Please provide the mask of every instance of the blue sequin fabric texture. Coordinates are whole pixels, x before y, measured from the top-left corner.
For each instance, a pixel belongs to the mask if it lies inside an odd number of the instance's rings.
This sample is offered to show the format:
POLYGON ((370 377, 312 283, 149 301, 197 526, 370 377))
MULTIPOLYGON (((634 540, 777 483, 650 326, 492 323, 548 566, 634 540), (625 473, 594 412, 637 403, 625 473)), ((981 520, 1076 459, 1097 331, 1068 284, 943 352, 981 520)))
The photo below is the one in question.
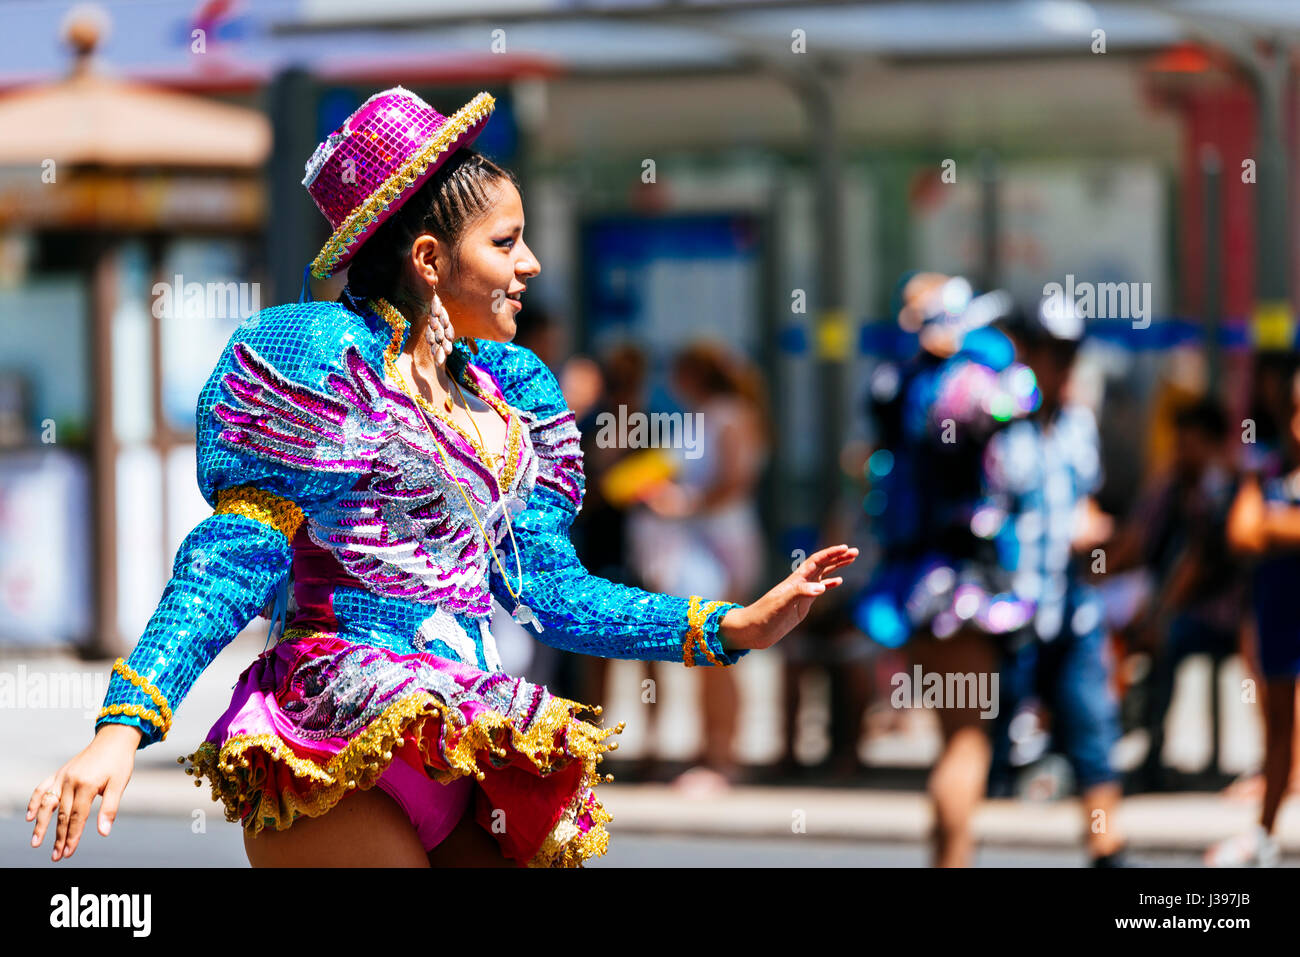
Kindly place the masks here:
POLYGON ((484 450, 450 421, 422 412, 402 388, 393 363, 410 330, 399 314, 379 303, 351 308, 341 303, 309 302, 264 309, 235 332, 198 399, 197 472, 200 490, 215 511, 184 539, 157 609, 131 655, 115 669, 97 726, 107 722, 131 724, 143 733, 142 747, 162 739, 173 713, 206 666, 258 613, 266 613, 278 592, 289 594, 289 629, 332 633, 349 642, 406 654, 424 652, 494 673, 502 669, 488 627, 493 596, 513 612, 513 589, 543 627, 538 639, 557 648, 604 657, 730 665, 746 653, 724 650, 716 629, 732 603, 689 601, 612 583, 587 573, 569 540, 569 527, 581 507, 584 485, 578 432, 555 378, 532 352, 510 344, 480 341, 475 356, 458 344, 447 363, 454 376, 508 418, 505 449, 484 450), (503 582, 493 551, 511 579, 503 582))

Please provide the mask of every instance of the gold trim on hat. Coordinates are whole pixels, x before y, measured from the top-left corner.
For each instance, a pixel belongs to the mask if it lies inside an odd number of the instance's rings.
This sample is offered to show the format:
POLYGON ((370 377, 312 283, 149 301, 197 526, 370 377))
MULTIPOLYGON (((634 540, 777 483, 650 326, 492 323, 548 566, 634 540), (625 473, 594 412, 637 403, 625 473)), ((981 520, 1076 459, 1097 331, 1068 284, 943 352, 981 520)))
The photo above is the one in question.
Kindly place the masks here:
POLYGON ((396 169, 380 186, 352 211, 324 245, 312 264, 312 275, 320 279, 328 278, 336 271, 338 263, 356 241, 357 236, 372 225, 381 212, 388 210, 450 145, 476 123, 490 114, 494 108, 496 98, 485 92, 481 92, 453 115, 419 151, 396 169))

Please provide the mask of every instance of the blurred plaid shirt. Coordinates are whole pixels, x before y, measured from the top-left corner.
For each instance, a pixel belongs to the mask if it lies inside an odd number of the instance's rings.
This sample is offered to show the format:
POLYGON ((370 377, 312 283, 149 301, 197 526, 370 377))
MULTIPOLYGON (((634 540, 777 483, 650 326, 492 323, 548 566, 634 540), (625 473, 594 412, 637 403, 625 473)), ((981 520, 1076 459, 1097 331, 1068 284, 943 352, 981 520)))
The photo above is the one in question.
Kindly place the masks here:
POLYGON ((991 438, 984 459, 985 496, 971 526, 979 536, 995 539, 1003 568, 1011 573, 1011 588, 1018 598, 1037 603, 1033 629, 1044 642, 1055 639, 1067 625, 1078 635, 1100 624, 1100 607, 1088 586, 1071 573, 1072 548, 1084 500, 1100 487, 1102 478, 1097 424, 1090 408, 1067 404, 1049 422, 1038 416, 1012 423, 991 438), (1071 621, 1065 622, 1066 608, 1071 609, 1071 621))

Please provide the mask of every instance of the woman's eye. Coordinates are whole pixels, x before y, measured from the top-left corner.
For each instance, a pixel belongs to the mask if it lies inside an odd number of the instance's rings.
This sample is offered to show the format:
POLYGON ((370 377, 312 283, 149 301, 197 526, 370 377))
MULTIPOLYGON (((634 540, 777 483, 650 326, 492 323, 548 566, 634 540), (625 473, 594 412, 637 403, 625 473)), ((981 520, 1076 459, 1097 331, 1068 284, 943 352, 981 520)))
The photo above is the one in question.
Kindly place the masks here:
POLYGON ((512 247, 515 241, 512 236, 507 238, 494 240, 494 244, 499 247, 508 248, 512 247))

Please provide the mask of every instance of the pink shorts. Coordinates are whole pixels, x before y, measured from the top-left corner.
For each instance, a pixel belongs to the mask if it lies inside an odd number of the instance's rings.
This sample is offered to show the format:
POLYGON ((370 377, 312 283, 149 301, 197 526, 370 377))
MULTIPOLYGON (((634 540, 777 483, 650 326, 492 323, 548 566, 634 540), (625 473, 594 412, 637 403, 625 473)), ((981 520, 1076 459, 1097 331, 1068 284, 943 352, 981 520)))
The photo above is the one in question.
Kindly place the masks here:
POLYGON ((474 780, 467 775, 445 785, 432 780, 403 760, 393 760, 376 782, 377 786, 392 797, 403 809, 415 828, 425 850, 429 851, 446 839, 459 823, 467 808, 474 789, 474 780))

